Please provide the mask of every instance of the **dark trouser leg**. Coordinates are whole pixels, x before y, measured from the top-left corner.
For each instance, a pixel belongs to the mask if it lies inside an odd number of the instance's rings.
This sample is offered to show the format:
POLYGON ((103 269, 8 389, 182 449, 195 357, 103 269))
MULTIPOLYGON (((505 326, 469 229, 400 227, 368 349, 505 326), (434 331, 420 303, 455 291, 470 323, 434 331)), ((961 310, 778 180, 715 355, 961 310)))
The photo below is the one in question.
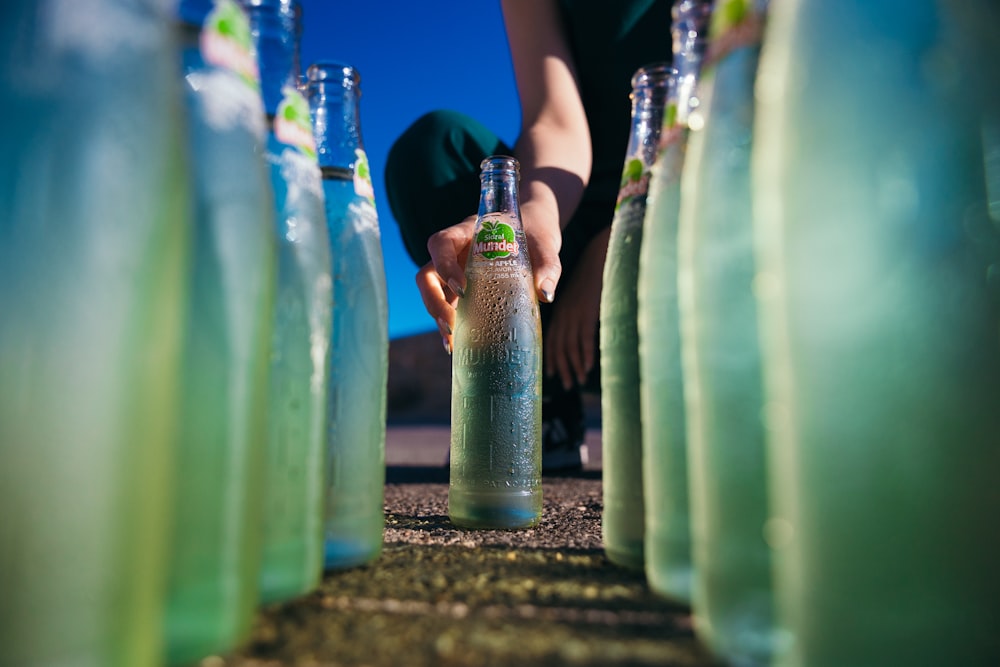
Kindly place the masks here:
POLYGON ((488 156, 513 152, 493 132, 471 117, 452 111, 433 111, 419 118, 395 142, 388 155, 385 170, 386 193, 393 216, 399 226, 404 245, 416 264, 421 267, 430 260, 426 247, 427 239, 435 232, 458 223, 477 212, 480 190, 480 163, 488 156))

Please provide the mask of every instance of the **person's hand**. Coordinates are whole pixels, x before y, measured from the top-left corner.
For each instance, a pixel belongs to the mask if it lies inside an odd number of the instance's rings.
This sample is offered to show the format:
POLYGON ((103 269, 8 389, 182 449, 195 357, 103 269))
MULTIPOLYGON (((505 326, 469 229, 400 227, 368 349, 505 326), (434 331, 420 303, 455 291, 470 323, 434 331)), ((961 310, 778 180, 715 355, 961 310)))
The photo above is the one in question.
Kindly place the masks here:
POLYGON ((476 216, 471 216, 460 223, 444 229, 432 235, 428 240, 427 247, 432 260, 420 268, 416 276, 416 283, 426 310, 434 318, 442 338, 442 343, 450 355, 452 348, 452 332, 455 321, 455 308, 459 297, 464 296, 465 282, 465 267, 473 234, 476 216))
MULTIPOLYGON (((432 260, 420 268, 415 279, 426 309, 435 320, 442 338, 443 345, 450 354, 453 348, 452 334, 455 323, 455 311, 458 299, 464 296, 466 284, 465 267, 474 231, 476 216, 471 216, 460 223, 444 229, 429 237, 427 247, 432 260)), ((532 263, 536 291, 540 300, 551 303, 561 272, 561 265, 558 254, 561 244, 561 236, 557 228, 525 225, 528 250, 532 263)))
POLYGON ((568 390, 576 383, 583 385, 594 364, 598 351, 595 344, 599 315, 604 265, 610 233, 610 227, 594 237, 586 247, 573 273, 568 279, 555 303, 544 340, 545 375, 558 374, 564 387, 568 390))

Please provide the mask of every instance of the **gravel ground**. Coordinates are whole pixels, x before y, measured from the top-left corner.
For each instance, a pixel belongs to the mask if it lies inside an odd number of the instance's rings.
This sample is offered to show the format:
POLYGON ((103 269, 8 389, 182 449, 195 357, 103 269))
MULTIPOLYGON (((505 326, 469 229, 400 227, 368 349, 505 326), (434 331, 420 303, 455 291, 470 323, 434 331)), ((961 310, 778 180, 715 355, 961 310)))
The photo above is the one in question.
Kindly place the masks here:
POLYGON ((651 594, 642 575, 610 564, 601 549, 601 472, 590 470, 573 477, 546 477, 543 482, 544 518, 537 528, 515 531, 472 531, 453 528, 447 517, 447 473, 443 467, 389 467, 387 476, 385 545, 381 556, 368 566, 326 575, 319 590, 299 600, 263 609, 249 642, 234 655, 203 660, 202 667, 259 667, 412 666, 471 667, 557 665, 599 666, 648 665, 708 667, 715 664, 693 636, 689 610, 651 594))

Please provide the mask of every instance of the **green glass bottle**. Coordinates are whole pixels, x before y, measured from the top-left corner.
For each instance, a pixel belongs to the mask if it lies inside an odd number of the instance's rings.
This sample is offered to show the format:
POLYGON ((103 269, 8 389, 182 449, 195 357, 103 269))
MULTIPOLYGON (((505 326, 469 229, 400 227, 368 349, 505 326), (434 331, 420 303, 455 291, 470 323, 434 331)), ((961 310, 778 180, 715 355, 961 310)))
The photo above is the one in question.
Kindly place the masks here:
POLYGON ((327 421, 327 395, 332 298, 331 261, 320 170, 317 160, 308 103, 297 89, 295 7, 293 0, 241 0, 248 14, 260 66, 262 95, 269 125, 266 153, 274 196, 278 252, 274 318, 270 357, 268 433, 265 461, 262 552, 260 591, 262 603, 288 600, 313 590, 319 583, 323 569, 323 501, 326 463, 327 421))
POLYGON ((187 164, 180 122, 183 112, 170 4, 154 0, 86 0, 68 5, 50 0, 8 0, 0 5, 0 146, 0 452, 0 665, 83 665, 97 667, 151 667, 161 664, 163 614, 178 363, 189 239, 187 164))
POLYGON ((612 223, 603 277, 600 311, 603 500, 602 525, 604 548, 609 560, 623 566, 642 570, 645 521, 642 475, 642 432, 640 403, 637 316, 637 293, 638 267, 650 170, 656 156, 670 87, 674 84, 675 70, 665 64, 653 64, 639 69, 633 76, 631 98, 632 105, 630 138, 624 162, 622 181, 612 223))
POLYGON ((767 531, 775 556, 776 610, 786 638, 777 665, 820 667, 1000 665, 1000 636, 997 632, 1000 490, 997 479, 1000 466, 1000 221, 990 215, 983 128, 998 123, 996 3, 884 0, 856 3, 792 0, 773 3, 759 69, 753 155, 755 235, 760 261, 756 283, 762 328, 772 514, 767 531))
POLYGON ((678 601, 689 602, 692 576, 684 383, 681 361, 677 275, 677 232, 680 198, 680 182, 687 142, 687 122, 690 110, 697 105, 695 86, 704 52, 709 4, 694 0, 684 0, 674 7, 674 66, 677 71, 675 93, 671 96, 660 137, 660 151, 652 168, 640 251, 637 285, 643 476, 646 516, 644 552, 645 571, 652 590, 678 601))
POLYGON ((768 665, 773 641, 770 549, 763 536, 768 514, 764 433, 761 415, 763 404, 756 305, 752 289, 756 268, 754 261, 750 164, 754 110, 753 92, 763 25, 763 8, 757 9, 753 0, 716 0, 710 28, 711 59, 705 63, 699 86, 699 107, 693 114, 681 190, 678 229, 678 299, 680 304, 682 361, 685 383, 693 563, 696 574, 692 602, 696 632, 718 656, 739 665, 768 665))
POLYGON ((230 650, 248 634, 258 599, 257 575, 260 562, 260 510, 268 362, 273 301, 275 250, 272 194, 263 161, 264 124, 257 67, 246 16, 234 0, 182 0, 179 11, 194 199, 194 239, 181 374, 174 531, 171 551, 166 626, 167 662, 185 666, 210 653, 230 650))
POLYGON ((451 522, 467 528, 523 528, 537 525, 542 515, 541 453, 541 329, 539 311, 520 212, 518 194, 519 163, 510 156, 490 156, 481 163, 481 195, 475 230, 466 266, 467 288, 457 307, 452 364, 452 396, 448 509, 451 522))
POLYGON ((331 369, 328 391, 328 423, 324 566, 329 569, 353 567, 374 560, 381 553, 385 521, 384 504, 386 412, 388 360, 388 309, 386 280, 380 233, 368 160, 362 139, 360 119, 360 75, 352 66, 332 62, 316 62, 307 71, 307 89, 322 176, 333 265, 333 323, 330 347, 331 369))

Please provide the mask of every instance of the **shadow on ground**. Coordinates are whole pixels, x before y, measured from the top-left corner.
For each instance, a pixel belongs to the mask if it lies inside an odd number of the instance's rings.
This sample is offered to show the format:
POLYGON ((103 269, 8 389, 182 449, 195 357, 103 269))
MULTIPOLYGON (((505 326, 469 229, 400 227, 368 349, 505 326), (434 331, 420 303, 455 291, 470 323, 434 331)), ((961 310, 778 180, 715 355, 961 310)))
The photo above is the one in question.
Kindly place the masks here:
POLYGON ((569 665, 601 667, 638 665, 707 667, 714 664, 701 644, 693 637, 688 609, 652 594, 642 574, 608 563, 600 544, 600 480, 582 476, 543 479, 544 513, 539 527, 514 531, 478 531, 457 529, 447 518, 447 474, 442 467, 427 470, 388 470, 385 541, 382 554, 368 566, 327 574, 318 590, 296 601, 267 608, 260 613, 250 641, 241 650, 218 664, 230 667, 322 666, 489 667, 569 665))
POLYGON ((271 665, 403 665, 415 667, 445 665, 485 667, 519 665, 710 665, 702 648, 692 636, 687 610, 652 596, 639 575, 608 564, 599 551, 394 544, 387 544, 381 557, 370 566, 328 575, 319 591, 299 601, 267 610, 260 618, 252 640, 241 656, 227 663, 243 667, 271 665))

